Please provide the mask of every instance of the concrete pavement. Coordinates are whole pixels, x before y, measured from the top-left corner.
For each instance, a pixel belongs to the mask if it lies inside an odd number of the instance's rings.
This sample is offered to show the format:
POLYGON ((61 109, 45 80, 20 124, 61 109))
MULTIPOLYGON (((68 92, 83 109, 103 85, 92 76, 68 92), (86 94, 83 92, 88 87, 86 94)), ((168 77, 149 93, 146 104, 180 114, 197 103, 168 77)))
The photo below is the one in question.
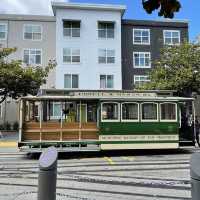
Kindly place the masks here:
POLYGON ((0 136, 0 148, 17 148, 18 134, 19 133, 5 133, 7 134, 2 133, 0 136))
MULTIPOLYGON (((192 153, 198 149, 186 149, 188 150, 162 151, 124 151, 116 152, 86 153, 60 154, 58 162, 58 173, 57 196, 57 200, 72 199, 95 200, 105 200, 103 199, 114 200, 118 199, 125 200, 191 200, 190 187, 189 160, 192 153)), ((0 156, 0 199, 7 200, 33 200, 37 199, 38 170, 38 159, 29 159, 24 155, 13 154, 0 156)))
MULTIPOLYGON (((190 191, 191 187, 190 182, 190 165, 189 161, 192 153, 200 150, 191 147, 187 149, 173 150, 160 150, 154 151, 150 150, 142 151, 120 151, 89 153, 80 152, 72 153, 64 153, 59 155, 58 168, 57 200, 73 199, 92 200, 118 200, 116 199, 126 200, 191 200, 191 196, 190 191)), ((10 135, 0 139, 0 200, 37 200, 38 170, 38 159, 31 159, 27 157, 25 153, 18 152, 17 146, 18 135, 10 135)))

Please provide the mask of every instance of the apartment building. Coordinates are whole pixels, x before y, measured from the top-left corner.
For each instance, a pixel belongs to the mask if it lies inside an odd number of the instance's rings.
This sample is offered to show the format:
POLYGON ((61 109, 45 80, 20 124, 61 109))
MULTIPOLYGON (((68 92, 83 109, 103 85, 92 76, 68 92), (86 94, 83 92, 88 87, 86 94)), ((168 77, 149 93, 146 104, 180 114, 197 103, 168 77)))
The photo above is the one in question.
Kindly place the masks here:
POLYGON ((58 2, 52 4, 53 9, 56 20, 56 56, 57 60, 56 75, 56 89, 83 89, 100 90, 98 89, 118 90, 122 89, 121 62, 121 19, 126 7, 121 5, 88 4, 70 3, 62 3, 58 2))
MULTIPOLYGON (((45 16, 23 15, 18 15, 0 14, 0 48, 10 47, 16 47, 17 51, 9 56, 9 60, 22 60, 25 68, 28 65, 39 65, 44 66, 48 65, 48 61, 51 59, 55 59, 55 38, 56 30, 55 17, 51 16, 45 16)), ((0 105, 0 124, 7 122, 7 121, 11 123, 17 121, 18 117, 17 102, 9 98, 0 105)), ((46 85, 42 86, 44 88, 50 88, 55 87, 55 70, 49 74, 46 85)))
POLYGON ((160 50, 166 45, 178 45, 186 40, 188 42, 188 22, 186 21, 169 20, 159 21, 135 20, 122 20, 122 88, 130 90, 130 89, 134 89, 135 86, 149 81, 148 75, 151 69, 154 67, 153 62, 160 57, 160 50))
MULTIPOLYGON (((56 59, 57 65, 55 69, 50 73, 46 84, 41 88, 48 88, 80 90, 111 90, 132 89, 138 84, 149 81, 148 73, 153 67, 153 61, 160 57, 160 49, 165 45, 176 45, 188 39, 188 22, 171 20, 167 21, 126 20, 121 20, 126 9, 127 8, 123 5, 94 4, 53 2, 52 5, 54 16, 14 15, 0 14, 0 47, 17 47, 17 51, 10 56, 9 59, 18 59, 23 61, 24 68, 28 65, 36 65, 47 66, 49 59, 56 59)), ((9 99, 0 105, 0 124, 7 122, 5 121, 13 122, 17 120, 18 111, 15 100, 9 99)))

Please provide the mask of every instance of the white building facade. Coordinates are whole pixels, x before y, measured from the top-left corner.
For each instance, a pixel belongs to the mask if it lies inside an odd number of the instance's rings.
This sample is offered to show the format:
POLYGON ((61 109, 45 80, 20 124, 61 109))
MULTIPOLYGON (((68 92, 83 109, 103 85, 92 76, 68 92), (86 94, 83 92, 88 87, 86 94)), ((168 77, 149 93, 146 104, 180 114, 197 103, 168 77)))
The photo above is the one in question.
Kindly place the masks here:
POLYGON ((84 4, 66 3, 53 3, 52 5, 56 19, 56 58, 57 62, 56 73, 56 84, 55 82, 56 89, 67 89, 102 90, 118 90, 122 89, 121 56, 121 18, 125 10, 125 6, 115 5, 84 4))

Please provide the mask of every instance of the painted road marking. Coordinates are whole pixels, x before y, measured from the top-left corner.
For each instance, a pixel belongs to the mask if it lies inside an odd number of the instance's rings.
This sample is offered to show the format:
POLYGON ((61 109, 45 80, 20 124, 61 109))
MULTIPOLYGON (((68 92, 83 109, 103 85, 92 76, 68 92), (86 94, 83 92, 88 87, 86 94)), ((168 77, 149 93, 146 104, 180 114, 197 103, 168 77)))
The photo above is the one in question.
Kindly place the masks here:
POLYGON ((116 163, 109 157, 104 157, 104 158, 110 165, 114 165, 116 163))
POLYGON ((17 142, 7 141, 1 141, 0 144, 0 148, 7 147, 7 148, 12 147, 17 147, 17 142))
POLYGON ((127 156, 123 156, 122 159, 130 161, 134 161, 136 159, 133 157, 127 156))

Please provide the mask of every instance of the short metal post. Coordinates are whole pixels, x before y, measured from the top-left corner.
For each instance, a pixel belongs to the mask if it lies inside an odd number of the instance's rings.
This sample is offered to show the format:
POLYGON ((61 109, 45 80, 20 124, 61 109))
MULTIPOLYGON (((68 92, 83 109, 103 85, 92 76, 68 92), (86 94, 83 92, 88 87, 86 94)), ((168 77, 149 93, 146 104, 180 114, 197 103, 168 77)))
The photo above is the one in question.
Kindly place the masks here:
POLYGON ((55 147, 49 147, 48 149, 41 154, 39 161, 39 171, 38 190, 38 200, 56 200, 56 190, 57 172, 57 161, 58 153, 55 147))

